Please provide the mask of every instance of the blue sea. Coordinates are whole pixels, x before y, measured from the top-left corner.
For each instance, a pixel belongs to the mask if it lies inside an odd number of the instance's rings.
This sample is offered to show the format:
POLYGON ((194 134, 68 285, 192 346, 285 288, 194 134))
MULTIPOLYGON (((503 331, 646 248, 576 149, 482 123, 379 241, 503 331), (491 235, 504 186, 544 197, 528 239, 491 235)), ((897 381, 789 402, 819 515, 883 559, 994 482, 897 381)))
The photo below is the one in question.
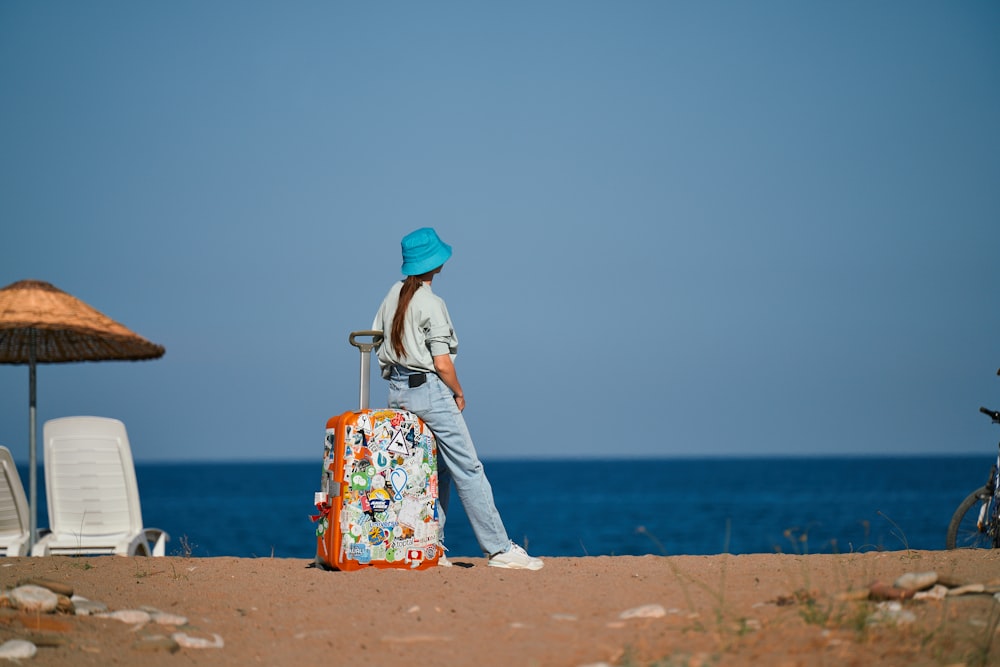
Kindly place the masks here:
MULTIPOLYGON (((985 483, 992 460, 986 456, 889 458, 756 458, 484 461, 497 504, 511 538, 539 556, 657 555, 743 553, 839 553, 877 550, 944 549, 946 527, 954 510, 969 492, 985 483)), ((169 532, 168 555, 314 558, 315 548, 313 493, 319 489, 321 463, 317 462, 136 464, 145 525, 169 532)), ((453 493, 447 524, 446 544, 450 556, 481 556, 457 496, 453 493)), ((39 526, 45 527, 44 477, 39 473, 39 526)), ((27 487, 27 470, 20 471, 27 487)))

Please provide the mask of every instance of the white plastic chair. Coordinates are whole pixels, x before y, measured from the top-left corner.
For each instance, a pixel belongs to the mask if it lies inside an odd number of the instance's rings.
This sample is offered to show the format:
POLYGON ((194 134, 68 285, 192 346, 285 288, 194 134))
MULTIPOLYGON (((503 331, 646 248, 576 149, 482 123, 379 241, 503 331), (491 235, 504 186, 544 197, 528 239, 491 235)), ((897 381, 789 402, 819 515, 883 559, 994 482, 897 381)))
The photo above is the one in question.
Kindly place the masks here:
POLYGON ((8 556, 27 556, 30 542, 29 509, 27 498, 18 472, 9 449, 0 445, 0 554, 8 556))
POLYGON ((113 554, 127 556, 143 555, 164 556, 168 535, 160 529, 146 529, 143 525, 135 470, 125 426, 120 420, 97 417, 67 417, 48 421, 43 426, 45 477, 50 533, 39 540, 32 549, 31 556, 113 554))

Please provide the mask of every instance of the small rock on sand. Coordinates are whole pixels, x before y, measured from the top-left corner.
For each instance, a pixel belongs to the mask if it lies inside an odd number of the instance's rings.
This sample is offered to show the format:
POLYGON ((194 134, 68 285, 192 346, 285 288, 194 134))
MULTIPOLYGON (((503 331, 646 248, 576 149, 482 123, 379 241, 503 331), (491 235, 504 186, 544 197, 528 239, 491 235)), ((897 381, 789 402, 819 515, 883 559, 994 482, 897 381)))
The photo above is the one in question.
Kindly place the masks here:
POLYGON ((0 659, 10 660, 14 661, 31 658, 37 653, 37 647, 31 642, 24 640, 14 639, 6 642, 0 645, 0 659))
POLYGON ((984 584, 978 583, 972 583, 948 589, 948 596, 956 596, 973 593, 982 593, 986 592, 986 588, 984 584))
POLYGON ((938 577, 936 572, 912 572, 906 573, 897 578, 893 584, 895 587, 911 591, 918 591, 927 589, 937 583, 938 577))
POLYGON ((59 600, 58 596, 48 589, 35 585, 24 585, 14 589, 7 595, 17 608, 25 612, 42 613, 50 613, 57 608, 59 600))
POLYGON ((141 606, 140 610, 148 613, 155 624, 181 626, 188 624, 188 619, 183 616, 162 611, 154 607, 148 606, 141 606))
POLYGON ((620 613, 619 618, 624 620, 635 618, 660 618, 666 616, 666 610, 661 604, 648 604, 626 610, 620 613))
POLYGON ((118 611, 96 614, 94 615, 101 618, 108 618, 120 621, 129 624, 145 624, 151 622, 151 615, 147 612, 139 610, 118 610, 118 611))
POLYGON ((18 582, 18 586, 29 585, 35 585, 43 587, 59 595, 63 595, 70 598, 74 595, 74 590, 71 585, 56 581, 51 579, 34 577, 18 582))
POLYGON ((949 591, 948 588, 942 585, 935 585, 926 590, 916 592, 914 595, 914 600, 941 600, 948 595, 949 591))
POLYGON ((182 632, 176 632, 171 637, 179 645, 184 648, 196 649, 215 648, 224 648, 224 642, 221 636, 213 633, 212 639, 191 636, 182 632))
POLYGON ((158 624, 163 625, 182 626, 187 624, 188 620, 186 617, 170 613, 157 611, 158 612, 151 612, 152 621, 158 624))
POLYGON ((78 595, 74 595, 71 599, 76 615, 81 615, 83 616, 102 613, 108 611, 107 605, 98 601, 94 601, 78 595))

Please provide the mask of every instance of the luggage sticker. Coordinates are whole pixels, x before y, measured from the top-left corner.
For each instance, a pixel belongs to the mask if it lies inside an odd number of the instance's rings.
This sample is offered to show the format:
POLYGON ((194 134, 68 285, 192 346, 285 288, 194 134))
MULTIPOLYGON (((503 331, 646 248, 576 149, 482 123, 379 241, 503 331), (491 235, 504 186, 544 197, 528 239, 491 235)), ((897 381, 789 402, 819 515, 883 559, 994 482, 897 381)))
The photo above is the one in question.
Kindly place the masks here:
POLYGON ((369 563, 371 560, 371 554, 367 544, 360 542, 346 545, 346 554, 349 559, 358 561, 360 563, 369 563))
POLYGON ((394 491, 393 500, 398 502, 403 500, 403 492, 405 491, 408 475, 405 468, 401 467, 396 467, 391 472, 389 476, 389 480, 394 491))
POLYGON ((409 456, 410 452, 409 443, 403 430, 404 429, 398 429, 392 434, 386 447, 387 452, 404 456, 409 456))

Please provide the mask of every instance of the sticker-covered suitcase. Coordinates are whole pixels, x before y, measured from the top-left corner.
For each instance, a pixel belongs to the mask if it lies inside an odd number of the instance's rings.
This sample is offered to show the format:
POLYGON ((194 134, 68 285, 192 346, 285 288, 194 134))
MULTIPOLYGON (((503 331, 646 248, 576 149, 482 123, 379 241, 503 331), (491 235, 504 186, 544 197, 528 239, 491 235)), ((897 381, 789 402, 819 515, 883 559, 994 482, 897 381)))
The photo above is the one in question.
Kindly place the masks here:
POLYGON ((382 341, 381 331, 357 331, 350 334, 349 342, 361 351, 360 409, 332 417, 327 421, 320 491, 315 494, 317 551, 316 562, 322 567, 340 570, 355 570, 368 567, 385 568, 425 569, 436 565, 439 557, 437 508, 438 486, 436 441, 429 428, 415 415, 405 410, 368 408, 371 350, 382 341), (360 342, 357 338, 370 338, 372 342, 360 342))

